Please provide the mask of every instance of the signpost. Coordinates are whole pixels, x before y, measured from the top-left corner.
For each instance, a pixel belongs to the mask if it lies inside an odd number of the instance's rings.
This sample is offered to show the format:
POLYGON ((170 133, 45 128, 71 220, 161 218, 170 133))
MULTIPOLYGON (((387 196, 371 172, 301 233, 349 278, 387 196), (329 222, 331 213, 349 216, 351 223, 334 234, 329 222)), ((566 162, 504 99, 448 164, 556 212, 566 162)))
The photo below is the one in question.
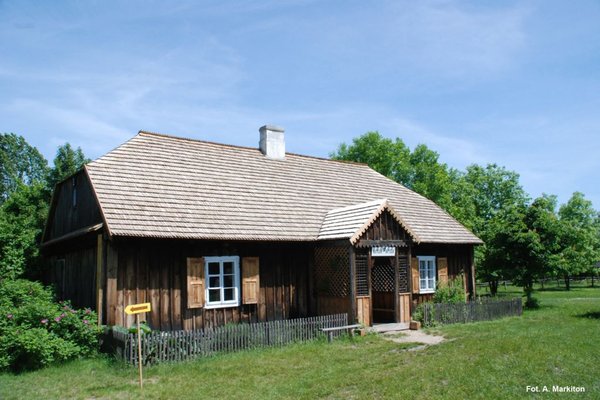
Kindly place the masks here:
POLYGON ((140 319, 139 314, 151 311, 151 303, 141 303, 139 304, 128 305, 125 309, 125 312, 129 315, 136 315, 137 330, 138 338, 138 360, 139 374, 140 388, 143 388, 142 367, 142 357, 141 340, 140 319))

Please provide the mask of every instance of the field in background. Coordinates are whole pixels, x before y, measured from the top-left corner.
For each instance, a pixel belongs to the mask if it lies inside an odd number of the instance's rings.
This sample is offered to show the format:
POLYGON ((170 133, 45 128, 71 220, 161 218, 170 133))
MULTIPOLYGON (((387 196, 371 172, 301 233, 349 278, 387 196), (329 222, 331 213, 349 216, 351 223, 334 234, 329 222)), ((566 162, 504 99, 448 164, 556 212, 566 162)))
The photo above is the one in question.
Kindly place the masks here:
MULTIPOLYGON (((576 284, 570 293, 553 287, 534 293, 541 301, 541 309, 524 312, 523 316, 494 321, 460 325, 449 325, 435 330, 449 339, 442 344, 418 351, 405 351, 411 345, 402 345, 371 335, 353 340, 337 340, 331 345, 323 341, 291 345, 285 348, 249 351, 174 365, 163 365, 147 368, 143 398, 190 398, 237 398, 241 399, 320 398, 342 399, 353 398, 453 399, 476 398, 486 399, 531 398, 526 386, 548 387, 551 392, 553 386, 585 386, 586 394, 540 393, 540 398, 600 398, 600 288, 578 288, 576 284)), ((0 375, 0 399, 40 398, 138 398, 137 369, 103 358, 79 361, 17 376, 8 374, 0 375)), ((499 289, 502 295, 521 295, 519 290, 511 286, 499 289)))

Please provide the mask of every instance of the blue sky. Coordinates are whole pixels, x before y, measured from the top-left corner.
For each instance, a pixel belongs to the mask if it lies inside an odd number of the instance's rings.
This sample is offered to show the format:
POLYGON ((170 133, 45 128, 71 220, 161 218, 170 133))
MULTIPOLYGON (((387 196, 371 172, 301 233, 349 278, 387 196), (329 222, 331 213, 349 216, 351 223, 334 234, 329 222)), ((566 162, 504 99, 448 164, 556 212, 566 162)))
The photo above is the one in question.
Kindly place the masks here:
POLYGON ((0 131, 21 134, 51 161, 58 145, 68 141, 94 159, 143 130, 147 130, 238 145, 257 146, 259 126, 269 123, 284 126, 288 151, 325 157, 339 145, 373 129, 388 137, 401 137, 411 148, 421 142, 440 153, 442 161, 455 168, 495 162, 521 174, 521 182, 533 198, 543 193, 557 194, 564 203, 574 191, 582 191, 600 209, 600 3, 596 1, 419 1, 201 1, 121 2, 99 1, 50 2, 0 1, 0 131))

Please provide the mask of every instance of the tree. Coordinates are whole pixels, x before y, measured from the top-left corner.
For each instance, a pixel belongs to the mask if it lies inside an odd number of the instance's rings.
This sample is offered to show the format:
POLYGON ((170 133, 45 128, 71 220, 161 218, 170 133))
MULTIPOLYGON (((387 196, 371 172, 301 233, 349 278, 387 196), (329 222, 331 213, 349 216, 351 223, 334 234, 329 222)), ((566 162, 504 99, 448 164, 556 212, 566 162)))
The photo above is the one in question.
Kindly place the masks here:
POLYGON ((560 235, 560 248, 555 257, 554 266, 557 270, 564 278, 567 290, 570 290, 570 278, 575 275, 588 271, 600 258, 600 242, 598 232, 598 214, 593 208, 591 201, 587 200, 581 192, 575 192, 566 204, 561 206, 558 213, 560 221, 561 230, 560 235))
POLYGON ((70 144, 66 143, 58 148, 53 167, 50 171, 48 179, 48 186, 52 189, 59 182, 81 169, 84 165, 90 161, 84 154, 80 147, 74 150, 70 144))
POLYGON ((334 159, 360 162, 365 163, 378 172, 409 188, 433 201, 448 212, 453 210, 453 191, 451 186, 454 182, 449 172, 447 165, 439 162, 439 154, 423 144, 418 145, 412 152, 399 137, 394 140, 382 137, 379 132, 369 132, 359 137, 354 139, 351 145, 341 144, 336 152, 329 155, 334 159))
POLYGON ((449 173, 447 165, 439 162, 439 154, 420 143, 409 156, 411 169, 410 180, 408 185, 411 189, 433 201, 447 211, 452 210, 453 206, 452 200, 453 182, 449 173))
POLYGON ((506 251, 505 247, 495 248, 493 246, 504 246, 508 243, 498 239, 498 235, 504 231, 509 231, 513 228, 509 224, 510 219, 514 219, 515 210, 526 210, 527 196, 519 181, 519 175, 495 164, 489 164, 484 167, 477 165, 469 165, 466 172, 454 187, 458 189, 462 198, 458 203, 455 199, 455 204, 465 212, 465 207, 468 207, 469 213, 463 218, 468 220, 468 226, 484 241, 484 245, 477 247, 475 253, 478 278, 488 282, 491 294, 496 295, 499 281, 511 276, 510 272, 505 264, 497 256, 499 251, 506 251), (509 218, 505 222, 503 218, 509 218))
POLYGON ((35 183, 29 186, 19 183, 17 188, 11 195, 0 207, 0 279, 14 279, 26 274, 33 277, 39 272, 39 245, 48 210, 48 203, 49 193, 44 183, 35 183))
POLYGON ((38 150, 34 147, 28 144, 22 136, 18 136, 12 133, 0 134, 0 204, 7 200, 11 194, 18 188, 20 184, 30 185, 39 182, 43 182, 46 178, 48 170, 47 162, 38 150))
POLYGON ((354 138, 352 144, 348 145, 344 143, 339 146, 336 152, 330 154, 331 159, 359 162, 367 164, 376 171, 408 187, 411 181, 410 151, 401 139, 397 138, 393 142, 391 139, 382 137, 380 133, 376 131, 368 132, 357 138, 354 138))

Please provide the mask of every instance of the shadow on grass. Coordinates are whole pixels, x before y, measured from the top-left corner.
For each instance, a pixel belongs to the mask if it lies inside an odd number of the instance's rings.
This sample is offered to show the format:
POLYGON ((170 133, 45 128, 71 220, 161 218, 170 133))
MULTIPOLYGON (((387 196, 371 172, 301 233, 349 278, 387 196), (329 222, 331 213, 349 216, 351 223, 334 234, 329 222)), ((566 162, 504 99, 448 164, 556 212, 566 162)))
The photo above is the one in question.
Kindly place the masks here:
POLYGON ((589 312, 582 314, 576 316, 582 318, 595 319, 600 319, 600 311, 595 311, 597 312, 589 312))

